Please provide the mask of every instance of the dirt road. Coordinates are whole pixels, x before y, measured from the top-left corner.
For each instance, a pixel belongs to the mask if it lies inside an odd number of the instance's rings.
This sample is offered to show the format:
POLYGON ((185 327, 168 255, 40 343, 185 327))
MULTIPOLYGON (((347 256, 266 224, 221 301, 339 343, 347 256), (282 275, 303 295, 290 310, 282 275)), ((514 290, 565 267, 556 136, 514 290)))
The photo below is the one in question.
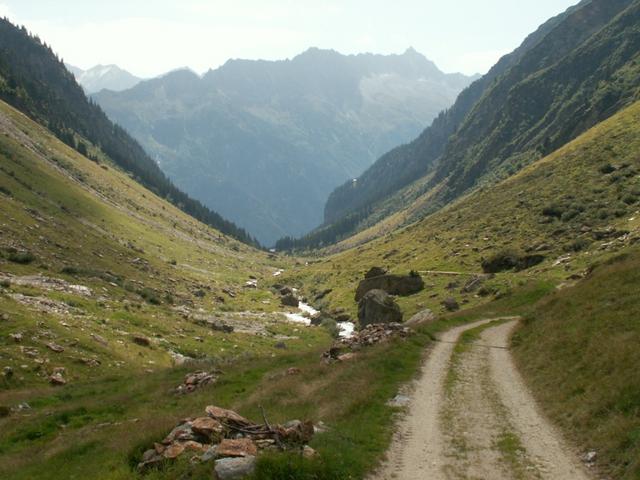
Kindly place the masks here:
POLYGON ((541 414, 515 367, 508 348, 511 332, 517 323, 517 319, 488 319, 453 329, 443 334, 431 352, 414 387, 407 413, 401 422, 388 455, 389 460, 372 478, 378 480, 538 479, 569 480, 587 480, 592 478, 580 462, 576 453, 567 446, 558 432, 541 414), (467 343, 459 343, 460 336, 466 331, 473 329, 473 340, 467 343))

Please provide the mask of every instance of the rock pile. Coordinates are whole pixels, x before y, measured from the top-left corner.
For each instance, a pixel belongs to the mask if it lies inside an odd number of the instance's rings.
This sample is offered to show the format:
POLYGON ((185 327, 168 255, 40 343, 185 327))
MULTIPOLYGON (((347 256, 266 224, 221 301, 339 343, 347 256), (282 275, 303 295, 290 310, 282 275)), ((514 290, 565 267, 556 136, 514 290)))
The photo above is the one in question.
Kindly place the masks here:
POLYGON ((205 408, 206 416, 182 420, 160 443, 156 443, 144 453, 137 469, 142 470, 188 453, 192 454, 191 461, 209 462, 215 459, 215 472, 219 480, 240 478, 251 473, 255 465, 256 458, 261 451, 278 450, 299 450, 302 455, 309 456, 315 453, 307 444, 314 435, 314 426, 311 422, 291 421, 283 425, 270 425, 265 416, 263 424, 256 424, 233 411, 214 406, 209 406, 205 408))
POLYGON ((195 391, 198 389, 207 385, 216 383, 219 377, 222 372, 219 370, 215 370, 210 372, 200 371, 193 372, 186 375, 184 381, 174 390, 178 394, 187 394, 195 391))
POLYGON ((343 338, 334 343, 332 347, 322 355, 323 361, 330 363, 336 361, 346 361, 354 357, 354 353, 362 348, 384 342, 397 337, 408 337, 411 333, 411 329, 403 324, 399 323, 390 323, 388 324, 372 324, 365 327, 358 332, 354 332, 353 336, 349 338, 343 338))

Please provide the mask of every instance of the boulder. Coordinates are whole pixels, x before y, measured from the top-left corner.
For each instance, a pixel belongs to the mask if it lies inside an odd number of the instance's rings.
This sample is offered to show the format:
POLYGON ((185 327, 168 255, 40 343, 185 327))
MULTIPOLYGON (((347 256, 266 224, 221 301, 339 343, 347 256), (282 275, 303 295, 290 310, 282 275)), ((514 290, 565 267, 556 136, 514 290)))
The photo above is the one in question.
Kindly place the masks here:
POLYGON ((399 307, 394 300, 385 290, 375 289, 367 292, 359 301, 358 316, 361 328, 371 324, 390 323, 398 323, 402 322, 403 315, 399 307))
POLYGON ((446 308, 445 309, 451 312, 456 311, 460 308, 458 303, 453 297, 449 297, 442 301, 442 305, 446 308))
POLYGON ((389 294, 404 296, 416 293, 424 289, 424 281, 418 274, 404 275, 383 274, 378 276, 366 278, 360 282, 357 288, 355 298, 358 303, 364 296, 368 292, 375 289, 379 290, 383 290, 389 294))
POLYGON ((256 456, 247 456, 249 457, 229 458, 224 458, 216 460, 214 469, 217 480, 240 480, 250 475, 254 472, 256 463, 256 456))
POLYGON ((282 296, 281 301, 282 305, 286 306, 297 307, 299 306, 299 301, 297 297, 293 294, 292 293, 282 296))
POLYGON ((381 276, 386 274, 387 270, 381 267, 373 267, 366 273, 365 274, 365 279, 381 276))

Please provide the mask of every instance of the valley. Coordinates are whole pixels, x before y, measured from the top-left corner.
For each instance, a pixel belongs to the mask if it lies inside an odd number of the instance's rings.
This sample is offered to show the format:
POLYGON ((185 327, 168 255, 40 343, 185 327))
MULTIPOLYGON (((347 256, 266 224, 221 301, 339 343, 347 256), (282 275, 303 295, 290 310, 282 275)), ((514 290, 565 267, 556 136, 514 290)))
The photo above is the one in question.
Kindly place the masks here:
POLYGON ((448 479, 637 480, 640 476, 640 296, 640 82, 638 53, 640 0, 584 0, 546 21, 480 78, 444 73, 413 48, 400 55, 343 55, 315 47, 287 61, 232 60, 202 76, 185 69, 142 82, 114 66, 98 67, 87 79, 136 81, 86 96, 92 88, 39 37, 5 19, 0 20, 0 478, 15 480, 100 479, 335 480, 448 479), (234 144, 246 148, 241 159, 230 149, 234 144), (301 164, 289 163, 290 146, 301 164), (224 202, 238 206, 237 217, 224 202))

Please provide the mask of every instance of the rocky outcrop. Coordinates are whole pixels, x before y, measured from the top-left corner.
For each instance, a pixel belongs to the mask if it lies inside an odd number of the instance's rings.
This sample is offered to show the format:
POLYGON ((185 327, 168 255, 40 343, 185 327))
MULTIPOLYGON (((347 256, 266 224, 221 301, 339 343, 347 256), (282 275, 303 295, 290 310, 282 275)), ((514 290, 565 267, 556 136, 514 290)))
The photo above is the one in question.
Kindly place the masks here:
POLYGON ((363 348, 387 341, 396 338, 403 338, 411 335, 411 329, 400 323, 391 323, 389 324, 376 324, 368 325, 358 332, 354 332, 352 336, 348 338, 342 338, 335 342, 330 349, 323 353, 322 358, 323 362, 328 363, 347 361, 351 359, 363 348))
MULTIPOLYGON (((358 303, 364 296, 368 292, 375 289, 379 290, 383 290, 389 294, 404 296, 416 293, 424 289, 424 282, 420 275, 415 272, 409 275, 401 275, 385 274, 374 276, 369 276, 373 269, 366 274, 365 279, 359 283, 355 296, 355 299, 358 303)), ((384 270, 377 270, 375 273, 384 270)))
POLYGON ((383 290, 375 289, 367 292, 361 299, 359 303, 358 314, 359 322, 361 328, 373 324, 379 324, 398 323, 402 322, 403 314, 393 298, 389 294, 383 290))

